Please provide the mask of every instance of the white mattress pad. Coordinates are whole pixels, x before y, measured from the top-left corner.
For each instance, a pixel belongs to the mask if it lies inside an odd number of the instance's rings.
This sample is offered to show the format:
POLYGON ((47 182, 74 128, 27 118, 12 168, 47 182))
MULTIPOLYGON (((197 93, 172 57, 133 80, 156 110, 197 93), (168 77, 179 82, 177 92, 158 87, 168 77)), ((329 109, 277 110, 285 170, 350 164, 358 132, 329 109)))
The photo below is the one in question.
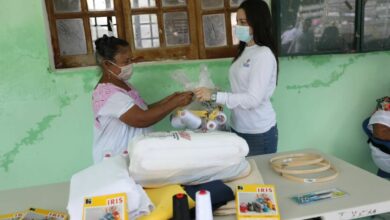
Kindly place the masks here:
POLYGON ((249 165, 245 158, 248 153, 249 149, 245 140, 233 133, 220 131, 217 131, 205 133, 189 131, 175 131, 171 132, 159 132, 151 133, 135 139, 129 146, 130 165, 129 168, 130 174, 134 179, 138 183, 145 187, 157 187, 169 184, 197 184, 218 179, 225 180, 234 178, 241 175, 243 171, 247 169, 249 165))

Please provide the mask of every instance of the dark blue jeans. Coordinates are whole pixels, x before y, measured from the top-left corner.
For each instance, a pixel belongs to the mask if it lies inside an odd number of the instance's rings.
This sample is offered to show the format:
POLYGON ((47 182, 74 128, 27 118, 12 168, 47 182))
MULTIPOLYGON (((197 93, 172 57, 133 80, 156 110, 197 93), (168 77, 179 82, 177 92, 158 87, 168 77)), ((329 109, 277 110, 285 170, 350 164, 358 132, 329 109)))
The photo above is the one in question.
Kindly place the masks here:
POLYGON ((277 151, 278 134, 278 130, 276 125, 264 133, 252 134, 240 133, 231 128, 231 130, 239 136, 246 140, 246 141, 249 146, 249 152, 248 156, 267 154, 274 153, 277 151))

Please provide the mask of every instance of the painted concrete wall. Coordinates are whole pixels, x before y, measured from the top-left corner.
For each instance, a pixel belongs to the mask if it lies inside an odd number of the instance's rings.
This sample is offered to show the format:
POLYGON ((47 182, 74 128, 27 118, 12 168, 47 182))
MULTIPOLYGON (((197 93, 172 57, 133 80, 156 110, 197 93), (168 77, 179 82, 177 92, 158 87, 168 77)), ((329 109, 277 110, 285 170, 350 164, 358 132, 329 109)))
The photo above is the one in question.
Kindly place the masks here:
MULTIPOLYGON (((67 71, 66 73, 50 71, 48 51, 42 6, 39 0, 1 1, 0 20, 4 21, 0 27, 0 190, 67 181, 73 173, 91 164, 92 127, 91 92, 98 79, 99 71, 94 68, 67 71)), ((363 119, 368 116, 375 106, 375 98, 390 94, 390 52, 378 53, 288 58, 281 58, 279 83, 272 101, 276 110, 280 135, 279 151, 283 151, 307 148, 317 148, 337 156, 370 171, 374 170, 360 125, 363 119)), ((147 102, 152 102, 182 88, 168 77, 173 71, 182 70, 188 73, 194 80, 199 70, 199 64, 207 63, 215 83, 228 90, 227 72, 230 60, 211 60, 206 61, 145 64, 137 66, 133 82, 147 102)), ((170 129, 166 119, 155 126, 158 131, 170 129)))

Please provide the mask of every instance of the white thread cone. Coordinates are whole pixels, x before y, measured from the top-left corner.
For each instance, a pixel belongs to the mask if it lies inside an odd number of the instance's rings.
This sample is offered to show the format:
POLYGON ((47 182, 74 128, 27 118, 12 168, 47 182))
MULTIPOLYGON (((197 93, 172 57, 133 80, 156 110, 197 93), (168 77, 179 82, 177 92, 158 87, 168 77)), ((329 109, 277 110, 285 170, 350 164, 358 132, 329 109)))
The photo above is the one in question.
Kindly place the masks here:
POLYGON ((213 220, 212 209, 211 201, 210 192, 206 190, 201 190, 197 192, 196 193, 196 220, 213 220))
POLYGON ((184 123, 182 122, 181 118, 180 118, 177 116, 172 116, 171 119, 171 123, 172 127, 179 129, 182 129, 186 127, 184 123))
POLYGON ((113 154, 109 151, 106 151, 104 154, 103 160, 110 158, 112 155, 113 154))
POLYGON ((217 122, 213 121, 208 121, 206 125, 207 130, 216 130, 217 128, 217 122))
POLYGON ((200 117, 197 116, 191 112, 187 110, 183 110, 180 115, 181 122, 186 125, 187 128, 192 129, 198 129, 201 125, 202 121, 200 117))
POLYGON ((219 112, 216 118, 216 121, 218 125, 222 125, 226 123, 227 121, 227 117, 225 113, 221 112, 219 112))

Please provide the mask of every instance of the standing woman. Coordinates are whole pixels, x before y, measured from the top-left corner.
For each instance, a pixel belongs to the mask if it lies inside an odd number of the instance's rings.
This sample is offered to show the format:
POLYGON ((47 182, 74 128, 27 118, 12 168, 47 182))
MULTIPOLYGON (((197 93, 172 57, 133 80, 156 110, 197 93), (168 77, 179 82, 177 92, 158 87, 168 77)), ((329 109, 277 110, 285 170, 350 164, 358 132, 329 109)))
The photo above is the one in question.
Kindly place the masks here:
POLYGON ((191 101, 193 96, 192 92, 175 93, 158 102, 148 106, 139 95, 136 89, 128 82, 133 73, 133 68, 131 60, 129 45, 126 41, 122 39, 104 36, 95 41, 98 62, 102 70, 102 76, 94 90, 92 99, 95 123, 94 131, 93 158, 95 163, 100 161, 107 152, 114 156, 123 153, 127 148, 129 140, 138 135, 150 132, 150 126, 161 120, 172 111, 176 108, 188 105, 191 101))
POLYGON ((235 32, 236 37, 240 40, 238 51, 229 70, 229 76, 231 92, 216 92, 204 87, 195 90, 195 94, 200 101, 215 101, 216 103, 226 105, 231 111, 231 123, 232 131, 236 133, 247 141, 250 149, 249 155, 255 155, 273 153, 277 151, 278 132, 276 122, 276 115, 271 103, 270 99, 276 87, 278 70, 277 45, 274 37, 272 20, 268 5, 262 0, 245 0, 239 7, 237 12, 235 32))

